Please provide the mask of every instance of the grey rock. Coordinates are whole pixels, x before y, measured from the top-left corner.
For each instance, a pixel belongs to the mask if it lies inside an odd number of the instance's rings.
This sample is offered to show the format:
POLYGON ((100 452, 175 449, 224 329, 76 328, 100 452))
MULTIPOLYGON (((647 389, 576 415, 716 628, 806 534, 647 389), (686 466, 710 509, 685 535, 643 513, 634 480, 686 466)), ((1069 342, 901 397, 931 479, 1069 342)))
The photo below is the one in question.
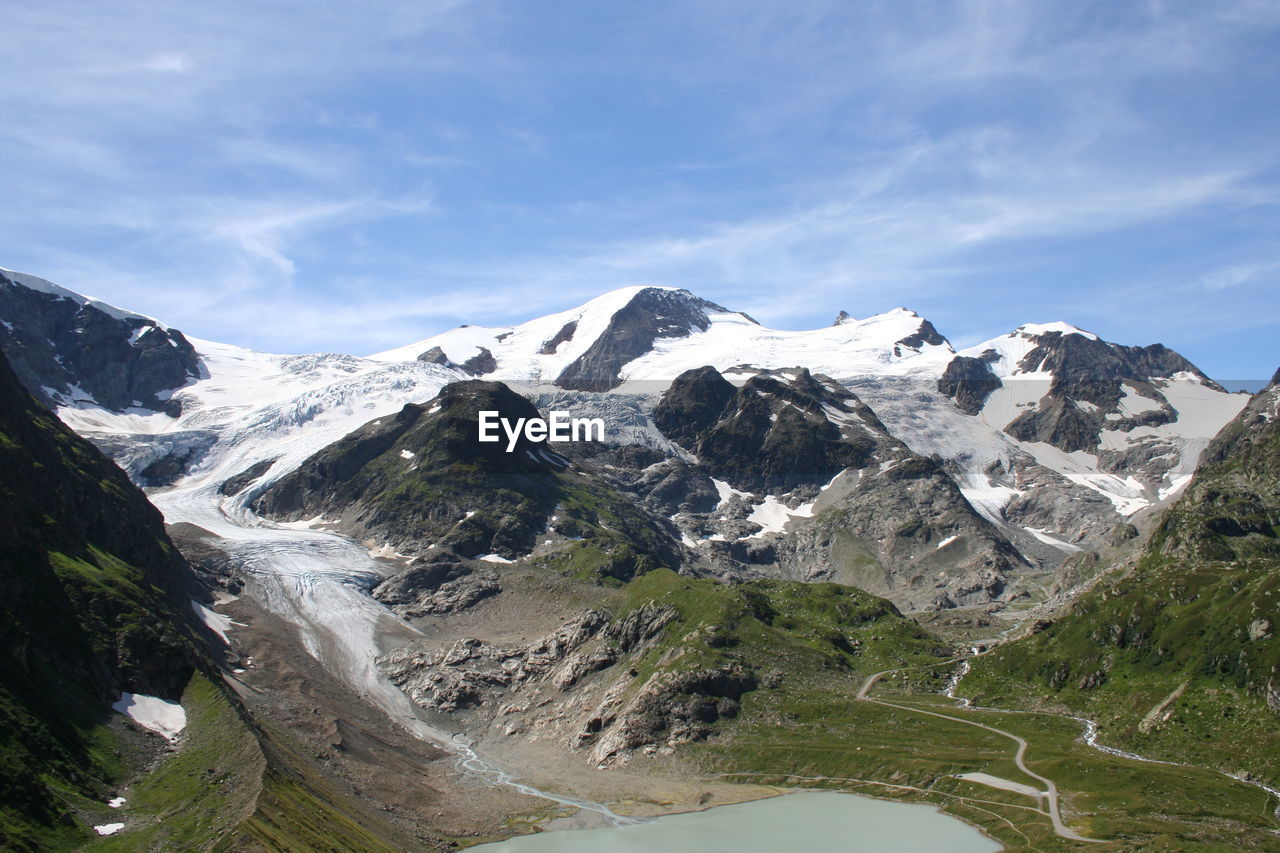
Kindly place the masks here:
POLYGON ((606 329, 585 352, 563 370, 554 384, 572 390, 601 391, 613 388, 621 383, 620 370, 627 363, 649 352, 658 339, 686 337, 694 330, 704 331, 711 325, 706 311, 727 313, 727 309, 692 295, 688 291, 645 288, 637 293, 627 305, 615 312, 606 329))
POLYGON ((101 407, 117 412, 139 407, 177 416, 182 408, 171 396, 178 389, 207 374, 191 344, 179 330, 164 327, 150 319, 134 315, 114 316, 90 302, 27 288, 0 272, 0 345, 23 385, 47 407, 74 403, 86 394, 101 407))

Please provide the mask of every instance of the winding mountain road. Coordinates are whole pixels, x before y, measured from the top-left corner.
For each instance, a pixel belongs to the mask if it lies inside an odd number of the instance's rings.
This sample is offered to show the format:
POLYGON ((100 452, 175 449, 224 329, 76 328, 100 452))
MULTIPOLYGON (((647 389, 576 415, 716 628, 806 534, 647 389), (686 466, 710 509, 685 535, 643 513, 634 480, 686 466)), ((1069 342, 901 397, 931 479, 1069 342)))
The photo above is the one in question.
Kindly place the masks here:
POLYGON ((1049 817, 1056 833, 1061 837, 1069 840, 1090 843, 1110 843, 1104 840, 1089 838, 1078 834, 1064 823, 1061 817, 1058 790, 1054 782, 1030 769, 1026 764, 1024 758, 1029 745, 1025 739, 1010 732, 982 723, 958 717, 872 698, 869 694, 880 677, 903 670, 894 669, 877 672, 868 677, 856 695, 857 700, 868 702, 913 713, 926 715, 983 729, 1007 738, 1014 742, 1017 746, 1014 756, 1015 763, 1022 772, 1043 784, 1044 789, 1041 795, 1047 804, 1049 817))

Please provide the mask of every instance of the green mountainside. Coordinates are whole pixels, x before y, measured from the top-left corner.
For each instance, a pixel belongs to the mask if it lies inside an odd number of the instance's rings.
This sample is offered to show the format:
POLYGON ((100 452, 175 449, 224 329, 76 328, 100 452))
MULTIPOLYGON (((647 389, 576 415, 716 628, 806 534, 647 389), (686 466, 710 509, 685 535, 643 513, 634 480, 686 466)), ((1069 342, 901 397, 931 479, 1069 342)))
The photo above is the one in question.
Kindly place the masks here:
POLYGON ((466 381, 449 384, 427 405, 406 405, 397 415, 372 421, 314 455, 255 499, 256 512, 287 520, 319 516, 340 521, 345 532, 394 544, 397 551, 422 554, 430 550, 467 559, 490 554, 509 560, 528 552, 552 529, 572 543, 553 560, 558 568, 621 581, 660 566, 678 567, 680 558, 674 531, 665 529, 633 501, 552 450, 556 445, 529 442, 523 436, 509 453, 506 439, 488 444, 477 441, 479 411, 495 411, 508 421, 541 417, 534 405, 499 382, 466 381))
POLYGON ((121 470, 34 400, 18 382, 7 362, 0 358, 0 541, 0 560, 0 845, 17 849, 36 847, 42 832, 60 831, 71 814, 62 793, 100 798, 114 770, 112 758, 102 752, 94 730, 123 690, 177 700, 198 662, 197 647, 178 615, 188 596, 181 588, 185 565, 165 534, 162 518, 121 470))
POLYGON ((1134 565, 1104 576, 1055 619, 1038 621, 1027 638, 1000 646, 973 662, 973 672, 962 682, 962 692, 981 705, 1062 706, 1084 712, 1102 725, 1102 742, 1152 756, 1194 762, 1280 784, 1280 628, 1280 389, 1274 382, 1211 442, 1187 491, 1165 515, 1134 565))

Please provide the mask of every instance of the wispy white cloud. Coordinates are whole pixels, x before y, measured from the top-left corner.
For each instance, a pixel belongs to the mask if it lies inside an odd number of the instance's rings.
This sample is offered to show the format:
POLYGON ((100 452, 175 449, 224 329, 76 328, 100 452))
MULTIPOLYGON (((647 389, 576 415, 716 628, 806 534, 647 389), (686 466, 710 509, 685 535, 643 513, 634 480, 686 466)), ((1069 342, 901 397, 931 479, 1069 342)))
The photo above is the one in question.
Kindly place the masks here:
MULTIPOLYGON (((1208 256, 1171 274, 1218 265, 1186 290, 1227 298, 1275 273, 1245 246, 1276 225, 1275 75, 1264 60, 1280 26, 1275 3, 1131 4, 989 0, 879 2, 736 0, 646 3, 624 15, 617 7, 566 4, 548 9, 502 1, 172 4, 158 0, 106 5, 77 0, 0 7, 7 70, 0 84, 0 180, 15 203, 0 210, 0 264, 26 266, 202 333, 283 349, 380 349, 457 322, 512 321, 581 301, 608 287, 652 283, 682 285, 781 325, 814 323, 841 307, 863 314, 899 304, 959 306, 955 293, 1058 253, 1144 231, 1168 229, 1163 246, 1217 240, 1208 256), (269 343, 260 316, 286 316, 269 343)), ((1085 307, 1090 276, 1137 299, 1150 278, 1111 272, 1102 256, 1071 298, 1085 307)), ((1025 286, 1026 320, 1069 305, 1057 283, 1025 286)), ((987 304, 954 309, 958 329, 1005 322, 991 294, 987 304)), ((1152 269, 1172 266, 1150 244, 1152 269)))
POLYGON ((141 63, 139 67, 145 70, 166 73, 186 73, 189 69, 189 59, 184 53, 176 52, 163 52, 155 55, 141 63))
POLYGON ((1264 278, 1279 279, 1280 263, 1258 263, 1236 264, 1214 270, 1204 275, 1201 280, 1204 287, 1212 291, 1217 291, 1254 283, 1264 278))

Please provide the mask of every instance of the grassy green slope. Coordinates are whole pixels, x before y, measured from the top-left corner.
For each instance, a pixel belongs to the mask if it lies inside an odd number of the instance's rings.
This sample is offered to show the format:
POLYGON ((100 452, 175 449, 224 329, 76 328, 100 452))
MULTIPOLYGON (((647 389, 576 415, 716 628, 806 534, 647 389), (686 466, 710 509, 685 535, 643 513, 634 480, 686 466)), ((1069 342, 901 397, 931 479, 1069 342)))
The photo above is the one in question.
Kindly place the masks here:
POLYGON ((0 551, 0 847, 18 850, 46 849, 82 837, 86 831, 74 821, 71 804, 78 798, 100 799, 121 769, 120 759, 104 740, 99 725, 122 690, 176 699, 201 657, 182 620, 184 566, 164 532, 161 516, 115 465, 34 401, 0 358, 0 539, 5 545, 0 551))
POLYGON ((680 576, 668 570, 657 570, 637 578, 622 588, 620 610, 625 613, 648 602, 674 607, 680 616, 664 632, 664 641, 650 651, 644 661, 652 667, 676 649, 685 650, 679 661, 689 668, 734 661, 765 673, 775 672, 778 684, 849 679, 890 667, 925 665, 949 657, 946 645, 912 622, 902 617, 890 602, 860 590, 831 583, 815 584, 766 579, 731 585, 680 576))
POLYGON ((982 704, 1059 706, 1083 711, 1102 723, 1105 742, 1144 754, 1203 764, 1229 772, 1246 772, 1280 786, 1280 639, 1280 554, 1276 524, 1280 516, 1280 423, 1275 416, 1280 386, 1271 385, 1208 446, 1193 484, 1162 520, 1133 569, 1104 578, 1057 619, 1032 636, 1001 647, 977 661, 962 691, 982 704))

